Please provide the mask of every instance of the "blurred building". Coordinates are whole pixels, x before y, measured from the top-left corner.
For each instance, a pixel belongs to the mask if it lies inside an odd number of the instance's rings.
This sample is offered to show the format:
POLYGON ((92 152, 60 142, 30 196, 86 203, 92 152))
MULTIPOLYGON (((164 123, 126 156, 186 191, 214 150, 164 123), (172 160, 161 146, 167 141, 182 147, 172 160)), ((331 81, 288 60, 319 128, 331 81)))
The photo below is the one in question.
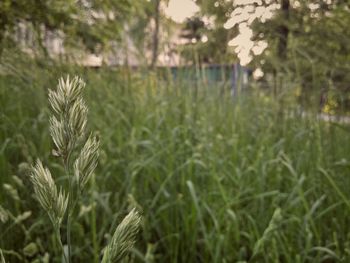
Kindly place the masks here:
MULTIPOLYGON (((69 58, 70 61, 74 61, 81 65, 93 67, 98 67, 102 65, 115 66, 127 65, 133 67, 143 66, 147 65, 150 60, 152 54, 150 48, 146 46, 141 49, 136 47, 132 39, 128 33, 128 29, 126 26, 120 41, 111 41, 109 45, 108 51, 98 54, 91 53, 84 49, 71 47, 67 48, 64 32, 47 30, 44 26, 36 31, 30 24, 22 22, 15 27, 14 40, 24 52, 33 56, 42 51, 46 52, 49 57, 54 58, 69 58), (42 41, 37 41, 39 36, 42 41)), ((180 64, 180 55, 176 52, 176 48, 180 40, 176 34, 169 35, 168 32, 164 32, 160 29, 160 35, 168 34, 166 42, 162 43, 162 47, 159 51, 157 65, 162 66, 174 66, 180 64)))

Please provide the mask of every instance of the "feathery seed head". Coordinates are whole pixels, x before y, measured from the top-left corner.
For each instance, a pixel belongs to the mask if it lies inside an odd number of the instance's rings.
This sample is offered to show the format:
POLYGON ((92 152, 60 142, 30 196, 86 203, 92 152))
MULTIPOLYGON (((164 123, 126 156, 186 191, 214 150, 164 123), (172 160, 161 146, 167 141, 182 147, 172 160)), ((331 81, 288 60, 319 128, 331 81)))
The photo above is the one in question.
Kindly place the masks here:
POLYGON ((98 162, 99 152, 99 141, 96 136, 94 136, 90 135, 82 149, 80 154, 74 164, 74 173, 79 185, 80 190, 82 190, 94 171, 96 167, 98 162))
POLYGON ((56 114, 59 114, 64 111, 65 107, 65 97, 61 94, 55 91, 51 90, 49 90, 49 102, 52 108, 56 114))
POLYGON ((56 114, 60 114, 66 111, 69 104, 73 102, 81 96, 83 88, 85 87, 85 84, 83 80, 77 76, 70 80, 69 76, 68 76, 65 81, 64 78, 60 78, 58 83, 57 90, 55 91, 50 90, 49 93, 49 101, 52 107, 56 114))
POLYGON ((102 263, 114 263, 118 262, 126 256, 128 252, 132 247, 134 245, 137 233, 139 229, 141 218, 138 212, 134 208, 123 220, 118 226, 108 246, 105 248, 103 256, 102 263))
POLYGON ((33 168, 30 178, 34 186, 34 191, 37 199, 44 209, 50 216, 50 217, 58 226, 61 222, 66 210, 68 202, 68 197, 66 197, 62 189, 58 192, 56 186, 49 170, 43 167, 42 163, 39 159, 36 164, 33 168))
POLYGON ((268 226, 265 230, 263 234, 260 239, 256 242, 254 246, 253 253, 254 256, 261 252, 266 243, 271 239, 273 235, 277 230, 280 226, 281 223, 283 219, 282 213, 280 207, 276 208, 270 221, 268 226))
POLYGON ((84 102, 81 98, 78 98, 72 105, 69 109, 68 114, 68 122, 71 130, 71 134, 78 138, 80 138, 84 133, 86 127, 87 119, 87 114, 88 110, 84 102))
POLYGON ((63 77, 60 79, 59 84, 59 88, 58 90, 63 92, 63 93, 70 102, 75 100, 79 97, 81 96, 82 91, 85 86, 85 83, 80 77, 76 76, 72 79, 70 80, 69 75, 64 83, 64 81, 63 77))
POLYGON ((85 85, 85 84, 79 77, 75 77, 71 80, 68 75, 67 79, 60 78, 56 91, 50 90, 49 93, 49 101, 53 110, 57 114, 50 119, 50 129, 51 135, 56 147, 54 154, 58 156, 63 156, 68 154, 73 149, 75 142, 83 136, 87 121, 87 109, 82 98, 82 91, 85 85))
POLYGON ((50 133, 53 141, 56 147, 56 150, 54 150, 56 156, 61 156, 65 154, 69 147, 69 141, 70 141, 67 133, 65 129, 63 121, 59 120, 54 116, 50 118, 50 133))

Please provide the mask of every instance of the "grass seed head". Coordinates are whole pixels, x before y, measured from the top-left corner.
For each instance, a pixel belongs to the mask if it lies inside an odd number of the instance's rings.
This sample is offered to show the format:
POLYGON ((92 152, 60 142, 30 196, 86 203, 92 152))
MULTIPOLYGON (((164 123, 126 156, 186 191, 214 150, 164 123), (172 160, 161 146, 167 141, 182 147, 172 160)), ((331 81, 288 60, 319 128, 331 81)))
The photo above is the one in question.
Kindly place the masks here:
POLYGON ((272 217, 267 228, 265 230, 263 234, 259 240, 255 243, 253 251, 253 255, 256 255, 261 252, 266 243, 273 237, 273 235, 277 230, 280 226, 281 223, 283 219, 282 213, 280 208, 276 208, 272 217))
POLYGON ((114 263, 119 262, 126 256, 128 252, 132 247, 134 245, 137 233, 139 229, 141 218, 138 212, 134 208, 123 220, 118 226, 108 246, 105 248, 103 256, 102 263, 114 263))
POLYGON ((78 180, 79 188, 82 190, 85 185, 93 173, 96 167, 98 162, 99 152, 99 141, 97 137, 95 136, 90 135, 82 149, 80 154, 74 164, 74 172, 77 182, 78 180))
POLYGON ((85 84, 79 77, 75 77, 71 80, 68 76, 66 79, 60 78, 56 91, 50 90, 49 93, 49 102, 55 114, 50 120, 50 132, 56 147, 54 154, 58 156, 64 156, 73 150, 75 142, 82 137, 83 137, 87 121, 87 107, 86 107, 82 97, 82 91, 85 85, 85 84))
POLYGON ((55 113, 59 115, 63 112, 67 111, 67 107, 77 99, 81 96, 83 88, 85 87, 85 85, 84 81, 80 78, 76 76, 71 80, 68 75, 65 81, 65 79, 60 77, 59 82, 56 91, 49 90, 49 101, 51 106, 55 113))
POLYGON ((67 151, 69 148, 69 138, 67 133, 65 130, 63 121, 59 120, 54 116, 50 118, 50 133, 53 141, 56 147, 54 151, 54 155, 59 156, 65 155, 67 151))
POLYGON ((69 109, 68 116, 68 121, 71 135, 77 138, 79 138, 83 136, 86 127, 87 121, 87 114, 88 110, 84 103, 84 101, 80 98, 73 103, 69 109))
POLYGON ((47 213, 50 215, 51 220, 53 220, 56 224, 60 225, 65 213, 67 207, 68 201, 68 197, 66 197, 62 189, 58 192, 55 184, 50 172, 48 168, 44 168, 41 161, 39 159, 36 164, 33 168, 30 178, 34 186, 35 195, 39 202, 47 213))

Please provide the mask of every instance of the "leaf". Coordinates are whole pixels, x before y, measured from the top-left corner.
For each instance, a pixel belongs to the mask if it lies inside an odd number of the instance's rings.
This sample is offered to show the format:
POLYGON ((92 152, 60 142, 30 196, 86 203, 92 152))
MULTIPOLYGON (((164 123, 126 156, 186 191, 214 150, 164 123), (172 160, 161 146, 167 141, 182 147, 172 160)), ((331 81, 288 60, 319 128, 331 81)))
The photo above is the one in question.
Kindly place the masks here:
POLYGON ((27 211, 22 214, 16 217, 15 222, 17 224, 23 221, 24 221, 31 216, 32 212, 31 211, 27 211))
POLYGON ((46 252, 42 258, 42 262, 45 263, 49 263, 50 257, 48 253, 46 252))
POLYGON ((39 250, 37 244, 33 242, 32 242, 27 245, 27 246, 23 248, 23 252, 25 256, 30 257, 32 257, 37 254, 39 250))
POLYGON ((310 250, 315 251, 322 252, 329 255, 334 258, 337 259, 338 259, 340 258, 336 255, 337 254, 328 248, 324 247, 320 247, 316 246, 318 247, 314 247, 310 250))
POLYGON ((7 211, 0 205, 0 222, 5 223, 8 221, 9 217, 9 215, 7 211))
POLYGON ((6 263, 6 262, 3 255, 1 248, 0 250, 0 255, 1 259, 0 257, 1 263, 6 263))
POLYGON ((19 195, 18 192, 12 185, 8 184, 3 184, 3 187, 6 192, 10 195, 12 199, 16 201, 20 201, 19 195))

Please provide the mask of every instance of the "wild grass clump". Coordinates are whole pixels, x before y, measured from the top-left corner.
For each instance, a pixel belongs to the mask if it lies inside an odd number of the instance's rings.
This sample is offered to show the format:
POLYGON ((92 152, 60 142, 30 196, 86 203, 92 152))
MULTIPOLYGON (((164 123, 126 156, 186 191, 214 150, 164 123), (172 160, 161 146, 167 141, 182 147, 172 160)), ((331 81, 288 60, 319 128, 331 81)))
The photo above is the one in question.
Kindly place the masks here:
MULTIPOLYGON (((93 174, 98 162, 99 150, 99 141, 96 135, 86 135, 87 115, 88 111, 83 98, 82 94, 85 84, 80 78, 76 77, 72 79, 68 77, 65 79, 60 79, 56 90, 49 90, 49 101, 54 114, 50 119, 50 132, 55 148, 52 152, 54 156, 60 158, 63 164, 67 182, 66 187, 57 187, 49 169, 43 165, 39 159, 32 168, 32 172, 30 178, 34 188, 34 195, 49 216, 65 262, 68 263, 72 262, 71 226, 76 206, 83 193, 84 188, 93 174), (66 245, 63 244, 61 232, 62 222, 65 218, 66 228, 66 245)), ((119 262, 124 258, 134 243, 139 228, 140 220, 140 215, 134 208, 125 218, 117 228, 109 245, 104 249, 102 262, 106 263, 119 262)))
MULTIPOLYGON (((33 164, 39 155, 45 168, 49 168, 59 196, 61 187, 62 197, 77 201, 71 225, 72 258, 74 262, 99 262, 107 257, 117 258, 118 254, 111 253, 113 244, 132 236, 133 230, 122 223, 126 211, 142 211, 142 231, 138 236, 141 240, 134 245, 128 257, 130 262, 215 262, 270 262, 303 263, 350 262, 349 206, 350 200, 348 175, 350 171, 350 134, 349 125, 319 120, 316 116, 300 114, 298 105, 286 100, 280 103, 273 97, 248 89, 234 98, 230 97, 229 86, 210 86, 185 80, 164 82, 154 76, 105 70, 81 72, 88 84, 83 95, 89 107, 89 122, 84 129, 99 130, 101 141, 95 133, 84 132, 69 160, 69 176, 55 160, 63 160, 66 151, 54 144, 55 158, 51 153, 52 144, 47 127, 49 121, 45 103, 52 76, 28 88, 16 79, 10 81, 0 78, 0 97, 5 112, 0 123, 0 161, 1 183, 6 185, 0 192, 1 203, 0 218, 6 222, 0 225, 0 246, 9 262, 23 262, 37 260, 45 262, 62 262, 62 251, 46 217, 37 215, 44 210, 33 201, 31 187, 28 181, 28 164, 33 164), (95 156, 95 144, 99 144, 99 166, 87 167, 86 163, 94 163, 93 158, 79 159, 81 152, 91 152, 91 157, 95 156), (30 96, 40 98, 38 104, 28 103, 30 96), (73 195, 69 191, 69 178, 73 181, 73 195), (90 136, 90 147, 83 147, 90 136), (101 253, 108 241, 105 257, 101 253)), ((69 200, 60 228, 63 247, 67 252, 67 215, 71 204, 69 200)), ((68 145, 63 135, 57 145, 68 145)), ((59 114, 55 113, 56 119, 60 122, 59 114)), ((125 242, 128 248, 133 243, 125 242)))

